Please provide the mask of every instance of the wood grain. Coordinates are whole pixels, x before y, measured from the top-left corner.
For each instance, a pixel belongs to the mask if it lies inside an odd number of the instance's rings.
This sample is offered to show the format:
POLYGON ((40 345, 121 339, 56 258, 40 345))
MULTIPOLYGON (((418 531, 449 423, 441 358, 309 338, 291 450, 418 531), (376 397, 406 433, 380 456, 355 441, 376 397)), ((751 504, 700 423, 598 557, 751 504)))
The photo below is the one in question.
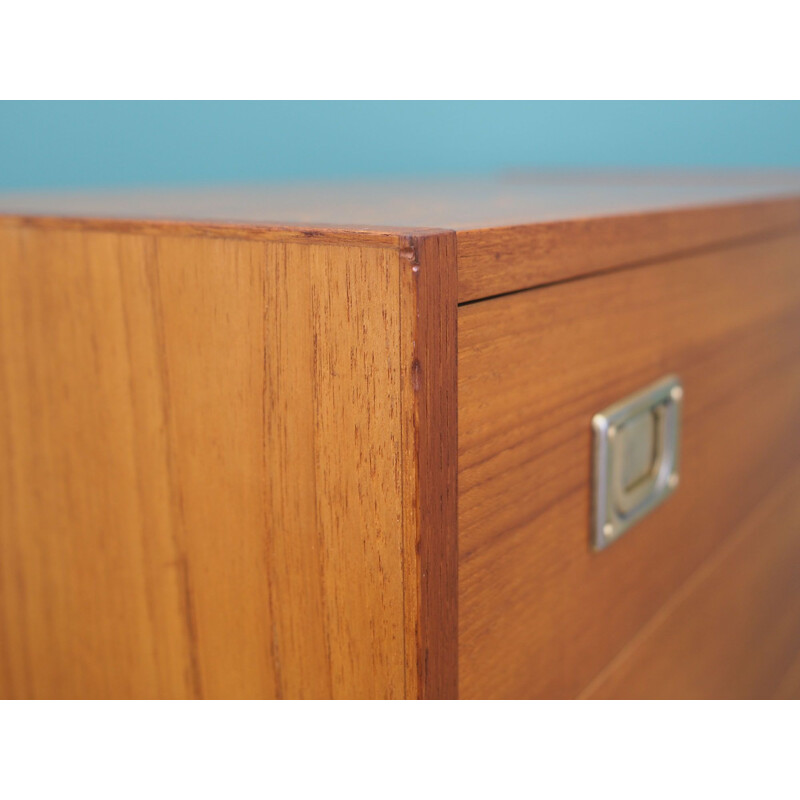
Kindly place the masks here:
POLYGON ((447 245, 404 234, 392 248, 365 236, 361 244, 311 243, 152 232, 106 231, 8 224, 0 230, 0 605, 0 696, 33 698, 220 697, 410 697, 446 695, 451 658, 443 655, 455 640, 455 618, 437 611, 437 589, 405 582, 423 580, 437 547, 455 552, 455 494, 435 498, 415 487, 455 478, 455 455, 443 456, 455 432, 455 265, 447 245), (436 323, 426 320, 430 275, 453 300, 451 313, 436 323), (417 330, 417 348, 409 362, 408 330, 417 330), (448 399, 437 405, 427 400, 440 390, 448 399), (409 278, 416 262, 422 282, 409 278))
POLYGON ((770 490, 765 499, 732 530, 729 540, 676 594, 583 693, 584 698, 616 698, 765 699, 778 695, 800 697, 800 687, 790 686, 787 677, 800 653, 800 594, 797 581, 800 574, 800 470, 793 469, 770 490))
POLYGON ((0 197, 0 401, 0 697, 352 697, 797 696, 799 692, 796 467, 800 459, 800 179, 796 174, 740 176, 522 176, 508 179, 0 197), (671 371, 681 375, 685 389, 682 483, 674 497, 602 554, 589 552, 590 419, 597 410, 671 371), (675 668, 675 652, 694 656, 675 668))
POLYGON ((403 407, 413 407, 415 412, 404 416, 404 457, 410 457, 415 469, 402 469, 405 480, 403 496, 407 552, 415 555, 406 559, 406 618, 418 622, 413 628, 407 625, 407 634, 415 639, 407 643, 407 652, 416 652, 416 688, 408 694, 425 699, 456 699, 458 690, 458 620, 457 597, 458 565, 457 514, 457 296, 455 235, 430 236, 418 239, 415 248, 405 252, 408 264, 401 271, 402 342, 402 363, 411 367, 405 371, 402 389, 403 407))
POLYGON ((661 260, 698 250, 742 243, 750 237, 775 235, 800 228, 800 198, 765 202, 668 209, 659 212, 623 214, 606 217, 587 218, 459 232, 459 302, 466 302, 626 266, 641 265, 648 261, 661 260))
MULTIPOLYGON (((459 684, 462 697, 569 697, 578 695, 702 564, 715 553, 741 521, 798 464, 800 432, 800 283, 798 276, 799 239, 795 236, 603 275, 460 307, 459 312, 459 684), (591 553, 588 544, 592 414, 669 372, 681 375, 685 389, 681 484, 674 496, 605 552, 591 553)), ((780 535, 770 533, 772 566, 778 570, 780 535)))
POLYGON ((459 302, 467 302, 612 268, 800 227, 800 173, 783 170, 758 172, 665 172, 639 173, 545 172, 482 178, 428 179, 206 187, 179 189, 131 189, 119 191, 21 193, 0 195, 0 210, 13 224, 86 226, 109 229, 125 220, 141 233, 157 232, 166 223, 172 234, 238 236, 248 239, 308 241, 361 245, 367 234, 377 246, 403 247, 403 236, 457 230, 459 257, 459 302))
POLYGON ((179 237, 198 237, 286 243, 329 244, 406 249, 415 247, 415 238, 451 232, 445 229, 362 225, 340 226, 325 224, 314 225, 265 223, 259 224, 230 221, 206 220, 189 221, 185 220, 115 217, 102 216, 102 210, 98 216, 21 215, 13 214, 0 214, 0 227, 39 229, 44 230, 99 232, 179 237))

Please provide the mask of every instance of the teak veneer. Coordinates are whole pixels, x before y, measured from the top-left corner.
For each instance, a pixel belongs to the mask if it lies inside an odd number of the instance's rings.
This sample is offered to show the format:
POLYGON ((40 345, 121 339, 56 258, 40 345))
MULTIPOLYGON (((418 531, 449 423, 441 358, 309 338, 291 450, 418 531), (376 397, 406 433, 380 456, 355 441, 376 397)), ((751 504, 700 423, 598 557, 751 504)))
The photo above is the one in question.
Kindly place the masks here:
POLYGON ((800 685, 800 178, 796 175, 543 175, 507 179, 4 196, 0 200, 0 696, 8 698, 342 698, 799 697, 800 685), (684 391, 680 486, 673 496, 601 553, 590 549, 593 414, 668 373, 680 375, 684 391))

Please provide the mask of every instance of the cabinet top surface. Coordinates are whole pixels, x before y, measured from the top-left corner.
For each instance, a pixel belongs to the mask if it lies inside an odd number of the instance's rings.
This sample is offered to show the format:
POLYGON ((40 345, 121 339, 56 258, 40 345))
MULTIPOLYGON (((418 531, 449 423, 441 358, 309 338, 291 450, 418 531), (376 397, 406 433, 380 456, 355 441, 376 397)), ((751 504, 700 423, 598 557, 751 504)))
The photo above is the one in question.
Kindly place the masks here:
POLYGON ((731 172, 719 173, 527 173, 489 178, 434 179, 198 187, 4 193, 0 198, 0 215, 158 220, 309 227, 376 228, 434 228, 467 231, 601 217, 619 217, 647 213, 787 198, 800 198, 800 172, 775 171, 754 173, 731 172))
POLYGON ((98 190, 81 192, 13 193, 0 195, 0 220, 15 225, 179 235, 199 235, 414 249, 419 237, 456 231, 458 301, 466 302, 624 266, 800 228, 800 171, 705 173, 528 173, 487 178, 429 179, 335 183, 98 190))

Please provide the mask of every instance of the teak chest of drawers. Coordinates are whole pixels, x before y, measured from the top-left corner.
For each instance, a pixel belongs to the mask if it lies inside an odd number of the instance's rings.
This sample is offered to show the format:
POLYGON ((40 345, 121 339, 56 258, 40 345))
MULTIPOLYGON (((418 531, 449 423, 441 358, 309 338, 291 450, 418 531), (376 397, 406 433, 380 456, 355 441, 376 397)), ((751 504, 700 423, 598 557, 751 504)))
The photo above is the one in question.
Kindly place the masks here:
POLYGON ((796 176, 539 176, 517 179, 0 198, 0 696, 10 698, 379 698, 800 697, 800 179, 796 176), (593 415, 669 374, 683 388, 679 486, 668 499, 600 552, 592 548, 593 415))

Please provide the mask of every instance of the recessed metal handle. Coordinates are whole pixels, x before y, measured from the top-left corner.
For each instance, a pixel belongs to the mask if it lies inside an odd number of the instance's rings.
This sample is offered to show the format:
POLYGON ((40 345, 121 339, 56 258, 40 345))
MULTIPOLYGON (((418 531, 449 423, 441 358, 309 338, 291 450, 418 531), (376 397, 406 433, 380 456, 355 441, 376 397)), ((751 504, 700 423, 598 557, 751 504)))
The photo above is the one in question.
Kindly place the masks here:
POLYGON ((664 500, 677 488, 679 480, 679 445, 683 389, 677 376, 669 376, 596 414, 592 421, 594 432, 594 454, 592 544, 597 551, 605 548, 664 500))

